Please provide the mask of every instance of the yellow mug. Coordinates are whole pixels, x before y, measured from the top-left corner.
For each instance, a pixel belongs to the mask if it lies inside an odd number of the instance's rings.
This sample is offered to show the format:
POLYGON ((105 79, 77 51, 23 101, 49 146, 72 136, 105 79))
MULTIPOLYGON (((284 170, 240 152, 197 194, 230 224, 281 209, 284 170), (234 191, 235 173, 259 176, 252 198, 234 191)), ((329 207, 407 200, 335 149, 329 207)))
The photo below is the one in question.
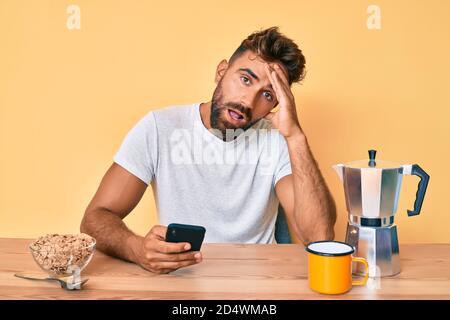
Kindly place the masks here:
POLYGON ((337 241, 316 241, 308 244, 305 249, 308 253, 308 271, 309 285, 311 289, 317 292, 325 294, 341 294, 349 291, 353 285, 366 285, 369 273, 369 267, 366 259, 358 257, 351 257, 355 250, 352 246, 346 243, 337 241), (365 277, 361 280, 352 280, 352 262, 362 263, 365 267, 365 277))

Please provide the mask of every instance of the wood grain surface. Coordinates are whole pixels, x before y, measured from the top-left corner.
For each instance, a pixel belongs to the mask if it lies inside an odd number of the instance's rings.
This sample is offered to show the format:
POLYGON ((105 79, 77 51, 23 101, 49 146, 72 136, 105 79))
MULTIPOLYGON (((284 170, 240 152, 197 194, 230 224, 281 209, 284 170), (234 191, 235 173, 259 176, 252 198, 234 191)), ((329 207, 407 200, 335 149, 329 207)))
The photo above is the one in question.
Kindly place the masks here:
POLYGON ((134 264, 125 262, 108 256, 99 251, 95 252, 93 259, 81 275, 89 279, 83 290, 69 291, 62 290, 57 283, 26 280, 14 277, 15 272, 34 273, 41 271, 26 248, 32 239, 22 239, 0 238, 0 299, 236 299, 450 299, 450 244, 405 244, 400 247, 402 271, 398 276, 370 280, 366 287, 355 287, 346 294, 329 296, 316 293, 309 289, 307 275, 307 256, 303 246, 297 244, 283 245, 225 244, 204 244, 202 250, 204 258, 202 263, 182 269, 166 275, 153 274, 134 264))

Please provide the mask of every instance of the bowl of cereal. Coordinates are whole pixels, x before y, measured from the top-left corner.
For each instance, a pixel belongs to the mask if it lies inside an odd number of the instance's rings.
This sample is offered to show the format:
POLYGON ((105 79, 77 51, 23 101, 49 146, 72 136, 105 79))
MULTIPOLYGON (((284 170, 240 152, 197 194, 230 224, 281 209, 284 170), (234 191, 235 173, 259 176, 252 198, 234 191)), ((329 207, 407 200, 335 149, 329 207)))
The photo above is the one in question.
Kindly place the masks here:
POLYGON ((81 271, 87 266, 91 259, 95 250, 96 242, 94 238, 84 233, 78 234, 49 234, 40 237, 33 241, 29 246, 31 252, 34 259, 41 269, 48 273, 52 277, 67 277, 76 275, 80 275, 81 271))

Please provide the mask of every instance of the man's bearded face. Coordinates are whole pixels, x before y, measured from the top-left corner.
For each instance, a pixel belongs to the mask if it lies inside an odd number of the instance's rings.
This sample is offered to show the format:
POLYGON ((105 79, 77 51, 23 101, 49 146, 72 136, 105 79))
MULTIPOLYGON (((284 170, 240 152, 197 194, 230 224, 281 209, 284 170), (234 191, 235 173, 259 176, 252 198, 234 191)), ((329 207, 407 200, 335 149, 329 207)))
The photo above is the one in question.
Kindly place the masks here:
POLYGON ((253 119, 252 109, 242 104, 237 102, 225 101, 222 91, 222 79, 218 84, 214 92, 212 100, 210 120, 211 127, 222 132, 224 138, 227 129, 235 130, 238 129, 246 130, 260 119, 253 119))
POLYGON ((225 70, 217 85, 212 98, 210 120, 210 124, 213 129, 219 130, 224 139, 230 133, 244 131, 251 127, 262 118, 266 116, 278 103, 276 96, 266 72, 264 64, 267 63, 252 52, 248 51, 239 56, 232 64, 224 64, 222 71, 225 70))

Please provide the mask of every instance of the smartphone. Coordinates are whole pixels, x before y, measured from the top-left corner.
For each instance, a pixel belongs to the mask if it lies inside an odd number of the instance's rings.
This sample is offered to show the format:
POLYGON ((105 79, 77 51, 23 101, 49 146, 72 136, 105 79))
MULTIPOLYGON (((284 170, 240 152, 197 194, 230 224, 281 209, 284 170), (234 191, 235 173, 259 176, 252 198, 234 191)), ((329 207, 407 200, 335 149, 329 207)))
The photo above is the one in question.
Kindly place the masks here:
POLYGON ((195 225, 180 224, 174 223, 170 223, 168 227, 166 235, 166 242, 176 242, 174 243, 182 242, 187 242, 191 244, 191 249, 187 251, 200 251, 201 246, 204 239, 205 234, 206 230, 204 227, 195 225))

